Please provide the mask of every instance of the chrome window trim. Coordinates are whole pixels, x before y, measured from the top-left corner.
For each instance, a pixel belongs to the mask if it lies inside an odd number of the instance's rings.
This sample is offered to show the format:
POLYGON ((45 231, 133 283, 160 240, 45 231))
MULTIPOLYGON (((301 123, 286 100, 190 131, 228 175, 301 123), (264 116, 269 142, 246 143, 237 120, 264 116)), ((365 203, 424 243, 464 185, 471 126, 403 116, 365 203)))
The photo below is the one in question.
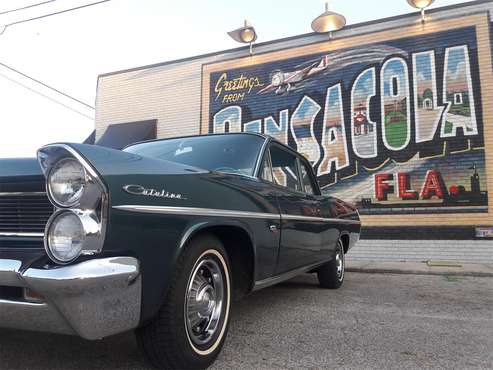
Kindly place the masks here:
POLYGON ((189 207, 157 206, 131 205, 119 205, 111 207, 114 209, 131 212, 158 214, 179 215, 209 216, 222 217, 235 217, 242 218, 265 219, 288 220, 296 220, 305 221, 326 222, 360 224, 360 221, 334 218, 327 218, 298 215, 292 215, 268 213, 242 211, 238 211, 221 209, 216 209, 189 207))
POLYGON ((267 147, 270 141, 270 139, 266 137, 264 137, 264 142, 260 150, 260 152, 257 158, 257 159, 254 171, 253 172, 253 177, 260 179, 260 175, 259 173, 263 158, 267 147))

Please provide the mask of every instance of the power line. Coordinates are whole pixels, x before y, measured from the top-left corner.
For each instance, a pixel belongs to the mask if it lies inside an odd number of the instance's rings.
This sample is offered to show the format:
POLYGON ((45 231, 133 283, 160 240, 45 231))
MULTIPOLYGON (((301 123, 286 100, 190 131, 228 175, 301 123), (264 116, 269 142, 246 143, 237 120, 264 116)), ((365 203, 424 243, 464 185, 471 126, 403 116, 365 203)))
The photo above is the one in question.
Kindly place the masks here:
POLYGON ((29 5, 22 7, 9 10, 0 12, 0 15, 2 15, 10 13, 27 9, 39 6, 56 1, 57 0, 49 0, 38 3, 29 5))
POLYGON ((27 19, 21 20, 0 26, 1 27, 3 27, 2 32, 1 30, 0 35, 2 35, 8 27, 19 24, 44 18, 73 11, 92 6, 111 1, 112 0, 104 0, 96 2, 95 2, 76 7, 67 9, 60 11, 47 14, 27 19))
POLYGON ((20 71, 1 62, 0 61, 0 66, 2 66, 16 73, 37 83, 68 98, 81 104, 91 109, 95 110, 95 107, 92 106, 74 97, 55 88, 50 86, 47 84, 24 73, 20 71))
POLYGON ((83 113, 59 101, 40 92, 36 90, 32 89, 32 88, 1 73, 0 72, 0 77, 2 77, 24 88, 49 100, 57 104, 78 114, 91 120, 94 120, 94 118, 83 113))

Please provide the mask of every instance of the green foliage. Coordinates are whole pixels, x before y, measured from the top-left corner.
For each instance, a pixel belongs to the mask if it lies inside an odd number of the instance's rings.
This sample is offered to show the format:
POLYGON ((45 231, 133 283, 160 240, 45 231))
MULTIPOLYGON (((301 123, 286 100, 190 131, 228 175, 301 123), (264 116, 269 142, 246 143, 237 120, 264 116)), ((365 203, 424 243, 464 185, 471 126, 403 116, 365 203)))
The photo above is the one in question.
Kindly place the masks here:
POLYGON ((386 137, 388 144, 393 147, 399 147, 403 146, 406 142, 407 134, 407 120, 405 115, 400 112, 391 112, 386 115, 385 119, 385 123, 386 137))

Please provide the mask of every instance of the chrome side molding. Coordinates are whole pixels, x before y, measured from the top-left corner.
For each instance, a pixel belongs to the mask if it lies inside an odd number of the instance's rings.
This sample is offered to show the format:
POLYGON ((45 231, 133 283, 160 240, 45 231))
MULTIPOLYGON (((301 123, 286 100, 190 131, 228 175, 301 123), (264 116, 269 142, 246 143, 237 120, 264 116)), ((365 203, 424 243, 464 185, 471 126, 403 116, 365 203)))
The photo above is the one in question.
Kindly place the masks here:
POLYGON ((352 224, 360 224, 360 221, 356 220, 333 218, 313 217, 309 216, 266 213, 217 209, 190 207, 160 206, 126 205, 117 205, 112 207, 114 209, 130 212, 174 215, 190 215, 201 216, 230 217, 277 220, 297 220, 302 221, 325 222, 352 224))

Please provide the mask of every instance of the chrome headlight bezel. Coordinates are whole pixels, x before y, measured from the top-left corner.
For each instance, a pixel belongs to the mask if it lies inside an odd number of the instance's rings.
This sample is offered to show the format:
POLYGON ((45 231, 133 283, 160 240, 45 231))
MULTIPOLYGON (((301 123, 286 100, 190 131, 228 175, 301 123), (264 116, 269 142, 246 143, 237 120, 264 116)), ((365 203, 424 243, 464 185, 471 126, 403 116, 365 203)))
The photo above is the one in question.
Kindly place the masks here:
POLYGON ((46 177, 46 186, 47 194, 51 202, 60 208, 70 208, 79 205, 88 184, 88 178, 87 173, 83 165, 73 157, 64 157, 55 163, 49 170, 46 177), (64 202, 56 195, 56 191, 54 191, 53 181, 53 177, 57 170, 59 170, 65 165, 70 162, 74 163, 80 167, 84 183, 78 195, 74 194, 75 198, 68 202, 64 202))
POLYGON ((59 264, 68 264, 80 257, 85 239, 85 234, 84 227, 80 219, 72 211, 68 210, 60 210, 52 215, 49 220, 46 227, 44 239, 44 244, 45 250, 50 259, 59 264), (63 217, 70 216, 74 217, 77 221, 78 225, 75 225, 80 229, 78 230, 82 235, 82 236, 79 250, 70 258, 60 258, 59 252, 56 252, 54 247, 51 241, 53 234, 54 227, 58 225, 62 218, 63 217))
POLYGON ((45 250, 51 260, 52 260, 58 264, 68 264, 74 261, 82 255, 91 255, 99 253, 102 245, 100 241, 101 233, 101 225, 95 213, 91 211, 83 211, 75 209, 60 209, 51 216, 47 224, 44 237, 44 244, 45 250), (52 229, 60 219, 60 218, 67 214, 77 217, 83 236, 82 245, 80 250, 73 258, 65 260, 58 258, 54 252, 50 240, 52 229))
POLYGON ((46 188, 48 197, 55 207, 55 211, 45 227, 44 242, 45 249, 47 254, 52 261, 58 264, 68 264, 74 261, 82 255, 93 255, 101 252, 104 244, 106 229, 108 209, 108 192, 105 184, 97 172, 81 154, 69 145, 65 144, 52 144, 41 148, 38 152, 38 160, 45 175, 46 179, 46 188), (50 231, 55 221, 65 212, 70 212, 77 216, 82 226, 84 234, 84 240, 81 250, 78 255, 69 261, 64 261, 59 259, 52 253, 49 239, 50 231), (49 182, 51 173, 56 166, 65 161, 75 161, 79 163, 84 170, 85 182, 83 190, 77 200, 66 204, 62 204, 56 200, 51 191, 49 182))

